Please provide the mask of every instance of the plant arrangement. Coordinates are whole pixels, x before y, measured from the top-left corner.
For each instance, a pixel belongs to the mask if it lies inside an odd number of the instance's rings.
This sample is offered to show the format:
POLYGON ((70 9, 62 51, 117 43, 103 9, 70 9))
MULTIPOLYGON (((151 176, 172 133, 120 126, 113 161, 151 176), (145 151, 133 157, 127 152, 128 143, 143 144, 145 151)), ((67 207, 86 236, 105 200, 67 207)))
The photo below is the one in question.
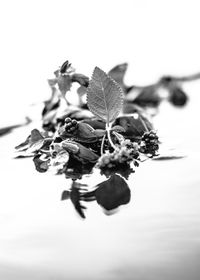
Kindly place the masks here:
POLYGON ((118 65, 106 73, 98 67, 94 69, 91 79, 84 75, 77 73, 67 60, 61 67, 54 72, 54 78, 47 80, 51 90, 51 98, 44 102, 41 129, 33 129, 25 141, 16 147, 19 157, 32 157, 36 170, 42 173, 52 171, 56 174, 62 174, 67 178, 73 179, 71 188, 62 194, 62 200, 70 198, 81 217, 85 217, 84 211, 85 207, 80 202, 95 200, 106 210, 110 211, 130 201, 130 191, 126 181, 131 173, 135 172, 140 163, 149 158, 159 158, 159 138, 153 126, 148 112, 149 108, 157 108, 164 98, 175 106, 184 106, 188 99, 181 86, 182 82, 198 79, 200 74, 180 78, 167 76, 162 78, 156 83, 147 87, 125 86, 124 77, 128 66, 126 63, 118 65), (98 170, 109 179, 94 187, 92 191, 79 181, 85 174, 90 174, 98 170), (69 91, 78 96, 78 102, 76 106, 70 103, 68 96, 69 91), (164 88, 168 94, 163 97, 159 91, 164 88))

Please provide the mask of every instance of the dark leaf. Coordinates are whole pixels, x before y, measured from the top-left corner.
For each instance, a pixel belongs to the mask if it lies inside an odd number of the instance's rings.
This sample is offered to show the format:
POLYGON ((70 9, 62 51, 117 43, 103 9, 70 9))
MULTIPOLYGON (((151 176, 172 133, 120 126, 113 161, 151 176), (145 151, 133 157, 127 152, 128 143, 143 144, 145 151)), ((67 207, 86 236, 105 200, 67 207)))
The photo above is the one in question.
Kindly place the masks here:
POLYGON ((0 129, 0 136, 3 136, 7 134, 13 132, 11 131, 17 128, 21 128, 20 127, 28 125, 31 121, 27 116, 25 123, 18 124, 5 127, 1 128, 0 129))
POLYGON ((63 191, 62 195, 61 196, 61 200, 66 200, 70 198, 70 191, 63 191))
POLYGON ((184 155, 168 155, 170 156, 164 155, 159 155, 161 156, 157 156, 153 158, 153 160, 162 161, 168 160, 172 160, 181 159, 187 157, 184 155))
POLYGON ((50 112, 59 108, 60 103, 60 99, 55 100, 54 98, 53 100, 51 100, 45 101, 45 105, 43 110, 42 112, 42 116, 43 116, 50 112))
POLYGON ((22 125, 15 125, 11 126, 0 128, 0 136, 3 136, 11 132, 12 132, 12 130, 21 126, 22 125))
POLYGON ((68 60, 66 61, 62 64, 62 65, 60 69, 60 73, 63 74, 65 74, 70 67, 71 67, 71 62, 70 64, 68 60))
POLYGON ((117 118, 114 124, 115 125, 119 125, 123 127, 125 131, 124 133, 122 132, 123 135, 128 137, 131 138, 137 138, 142 136, 145 131, 148 131, 153 129, 152 125, 148 119, 142 115, 135 113, 135 114, 124 116, 117 118))
POLYGON ((146 114, 145 109, 136 104, 135 104, 131 102, 124 102, 123 110, 123 114, 131 114, 138 113, 144 115, 146 114))
POLYGON ((137 104, 143 107, 144 106, 150 106, 155 107, 159 105, 161 101, 161 98, 158 92, 157 86, 153 85, 149 86, 147 86, 140 89, 141 88, 137 88, 133 87, 127 95, 126 98, 126 100, 130 102, 131 101, 135 103, 133 104, 137 104))
POLYGON ((185 93, 180 86, 177 86, 175 85, 170 88, 169 89, 169 100, 173 105, 178 106, 183 106, 187 103, 188 99, 187 95, 185 93))
POLYGON ((40 155, 36 155, 36 157, 35 155, 33 159, 35 166, 36 170, 39 172, 43 173, 47 171, 49 167, 49 160, 47 159, 48 160, 40 159, 43 157, 40 155))
POLYGON ((111 176, 108 180, 103 182, 98 185, 95 193, 97 202, 104 208, 109 211, 114 209, 120 206, 121 205, 129 203, 131 195, 130 190, 125 180, 118 175, 117 176, 116 174, 111 176))
POLYGON ((72 82, 76 82, 80 84, 81 86, 88 87, 89 83, 89 78, 86 76, 82 74, 80 74, 76 73, 72 75, 71 78, 72 82))
POLYGON ((77 179, 81 179, 83 175, 91 173, 93 168, 95 164, 96 163, 92 163, 88 162, 84 163, 79 160, 78 160, 72 156, 71 156, 68 163, 67 168, 65 171, 66 178, 70 178, 74 180, 77 179))
POLYGON ((83 218, 85 218, 84 209, 85 211, 86 207, 82 205, 81 206, 80 200, 80 196, 81 196, 79 188, 77 188, 73 183, 72 188, 72 190, 70 194, 70 198, 75 208, 79 215, 83 218))

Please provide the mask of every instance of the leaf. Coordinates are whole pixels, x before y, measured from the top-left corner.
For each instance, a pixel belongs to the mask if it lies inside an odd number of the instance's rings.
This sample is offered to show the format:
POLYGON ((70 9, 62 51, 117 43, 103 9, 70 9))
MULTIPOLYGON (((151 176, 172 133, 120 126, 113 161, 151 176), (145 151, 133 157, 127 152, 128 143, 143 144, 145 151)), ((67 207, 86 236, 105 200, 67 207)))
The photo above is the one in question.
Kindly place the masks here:
POLYGON ((43 173, 47 171, 49 167, 49 160, 44 160, 42 157, 44 156, 40 155, 36 155, 36 157, 35 155, 33 159, 35 166, 36 170, 39 172, 43 173))
POLYGON ((10 133, 13 132, 11 131, 17 128, 21 128, 20 127, 28 125, 31 121, 27 116, 26 119, 25 123, 18 124, 5 127, 1 128, 0 129, 0 137, 10 133))
POLYGON ((114 174, 108 180, 103 182, 96 186, 98 187, 95 192, 97 203, 107 210, 112 210, 120 206, 120 205, 129 203, 131 195, 130 190, 126 182, 123 178, 118 175, 114 174))
POLYGON ((30 141, 33 143, 35 143, 39 141, 44 139, 44 138, 39 131, 40 130, 34 129, 31 131, 31 137, 30 141))
POLYGON ((132 87, 132 88, 126 96, 126 100, 135 104, 139 105, 143 107, 147 106, 156 107, 160 104, 161 100, 161 97, 158 90, 157 85, 149 85, 151 86, 141 87, 143 88, 132 87))
POLYGON ((79 215, 83 218, 85 218, 84 209, 85 211, 86 207, 80 203, 80 192, 79 188, 73 187, 72 185, 72 190, 70 196, 70 198, 75 208, 79 215))
POLYGON ((160 155, 162 156, 158 156, 152 159, 155 160, 160 161, 169 160, 173 160, 185 158, 187 156, 181 155, 173 155, 175 156, 171 155, 167 156, 169 155, 160 155))
POLYGON ((61 196, 61 200, 66 200, 70 198, 70 191, 65 191, 67 190, 63 191, 62 195, 61 196))
POLYGON ((98 139, 103 137, 105 133, 105 130, 94 130, 89 124, 81 122, 80 121, 77 127, 74 131, 70 132, 67 132, 66 129, 65 129, 61 127, 59 131, 60 132, 59 134, 62 139, 72 138, 79 142, 88 143, 98 142, 98 139))
POLYGON ((144 132, 149 131, 153 129, 153 127, 149 120, 144 116, 138 113, 133 113, 135 114, 127 115, 123 116, 116 119, 115 123, 113 124, 114 126, 118 125, 123 127, 125 131, 126 132, 120 132, 125 136, 131 138, 129 139, 141 137, 142 136, 144 132))
POLYGON ((82 74, 80 74, 76 73, 72 75, 71 78, 72 82, 76 82, 80 84, 81 86, 88 87, 89 83, 89 78, 86 76, 82 74))
POLYGON ((31 132, 31 133, 24 142, 14 148, 18 151, 16 152, 23 153, 20 155, 24 155, 27 156, 36 152, 43 148, 48 150, 51 143, 53 139, 46 136, 44 137, 37 129, 33 129, 31 132))
POLYGON ((61 90, 62 95, 64 95, 65 97, 66 92, 70 90, 71 86, 71 79, 69 75, 60 75, 57 80, 58 85, 60 92, 61 90))
POLYGON ((88 106, 90 110, 94 115, 103 120, 109 125, 109 123, 114 121, 117 117, 122 109, 123 103, 123 92, 119 85, 110 77, 103 71, 99 67, 95 67, 92 77, 91 81, 89 82, 89 86, 87 90, 87 100, 88 106))
POLYGON ((108 75, 112 78, 124 89, 126 88, 125 84, 124 83, 124 77, 128 67, 128 64, 127 63, 123 63, 123 64, 118 65, 111 69, 108 73, 108 75))

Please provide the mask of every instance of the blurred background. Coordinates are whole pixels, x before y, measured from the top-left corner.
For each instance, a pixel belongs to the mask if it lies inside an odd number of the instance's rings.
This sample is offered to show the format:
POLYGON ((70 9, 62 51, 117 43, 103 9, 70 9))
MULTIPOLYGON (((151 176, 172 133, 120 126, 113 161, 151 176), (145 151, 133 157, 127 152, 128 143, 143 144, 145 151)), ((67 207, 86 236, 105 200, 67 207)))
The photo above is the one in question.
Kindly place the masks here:
POLYGON ((50 93, 46 80, 53 76, 53 71, 59 67, 67 58, 79 73, 91 76, 93 69, 96 65, 107 71, 117 64, 125 62, 129 62, 129 68, 125 78, 127 84, 146 85, 155 82, 160 76, 168 74, 175 75, 187 75, 200 71, 199 60, 200 41, 199 36, 200 19, 199 14, 199 1, 192 0, 188 1, 171 0, 167 1, 151 0, 144 0, 138 1, 130 0, 74 1, 61 0, 53 1, 25 1, 21 0, 15 1, 1 1, 0 8, 0 21, 1 39, 0 66, 1 88, 0 121, 4 124, 17 121, 21 114, 25 113, 29 104, 39 102, 49 97, 50 93))
MULTIPOLYGON (((84 222, 77 217, 72 205, 60 201, 61 192, 68 186, 63 176, 50 177, 36 172, 31 159, 21 160, 11 160, 10 153, 14 146, 25 140, 29 132, 29 127, 25 127, 20 130, 1 138, 0 151, 1 157, 0 220, 1 224, 0 241, 0 280, 28 280, 96 279, 173 280, 198 280, 200 275, 199 266, 200 247, 199 242, 200 222, 199 217, 200 209, 199 205, 200 191, 199 162, 200 142, 199 123, 200 81, 184 83, 184 89, 189 97, 189 102, 185 108, 175 108, 169 103, 161 105, 159 115, 154 120, 159 135, 170 148, 176 148, 172 152, 179 156, 181 150, 186 157, 180 160, 170 161, 147 161, 140 166, 129 182, 132 193, 131 203, 116 215, 105 216, 97 205, 91 205, 87 212, 87 218, 84 222)), ((125 79, 126 85, 148 85, 155 82, 163 75, 183 76, 200 72, 200 40, 199 36, 200 18, 200 4, 198 0, 122 0, 87 0, 83 1, 8 0, 0 2, 0 76, 1 80, 0 93, 0 127, 20 123, 28 115, 32 116, 35 107, 30 104, 40 104, 51 95, 47 80, 64 61, 69 60, 78 73, 91 76, 94 67, 98 66, 107 72, 117 64, 127 62, 129 66, 125 79)), ((85 180, 94 186, 94 180, 91 176, 85 180)))

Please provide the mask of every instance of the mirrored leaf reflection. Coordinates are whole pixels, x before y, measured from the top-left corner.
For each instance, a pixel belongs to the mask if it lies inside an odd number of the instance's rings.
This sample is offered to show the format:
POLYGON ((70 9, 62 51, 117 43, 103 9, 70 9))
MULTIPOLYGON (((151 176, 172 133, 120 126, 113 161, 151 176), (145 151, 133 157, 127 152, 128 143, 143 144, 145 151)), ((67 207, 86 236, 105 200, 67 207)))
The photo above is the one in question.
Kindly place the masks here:
POLYGON ((131 197, 131 192, 129 187, 127 183, 121 176, 117 174, 112 174, 109 179, 102 182, 94 187, 93 190, 89 190, 88 185, 79 183, 75 181, 73 181, 71 186, 69 190, 64 190, 61 196, 61 200, 66 200, 70 199, 74 207, 81 218, 86 218, 85 214, 86 206, 81 203, 95 201, 101 206, 103 210, 106 215, 110 215, 115 213, 121 205, 129 204, 131 197))

